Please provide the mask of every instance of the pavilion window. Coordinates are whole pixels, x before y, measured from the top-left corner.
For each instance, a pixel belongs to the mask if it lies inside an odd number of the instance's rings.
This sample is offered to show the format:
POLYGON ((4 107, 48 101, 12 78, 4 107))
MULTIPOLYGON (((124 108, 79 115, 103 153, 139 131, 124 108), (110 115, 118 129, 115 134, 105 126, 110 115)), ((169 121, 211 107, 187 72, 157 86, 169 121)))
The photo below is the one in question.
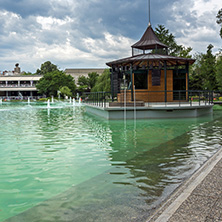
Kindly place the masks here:
POLYGON ((147 71, 144 70, 143 72, 135 73, 134 74, 134 81, 135 89, 148 89, 148 78, 147 71))
POLYGON ((160 86, 161 74, 161 70, 159 69, 153 69, 152 72, 152 86, 160 86))
POLYGON ((173 98, 175 100, 186 100, 186 71, 184 70, 174 70, 173 73, 173 91, 174 89, 173 98))

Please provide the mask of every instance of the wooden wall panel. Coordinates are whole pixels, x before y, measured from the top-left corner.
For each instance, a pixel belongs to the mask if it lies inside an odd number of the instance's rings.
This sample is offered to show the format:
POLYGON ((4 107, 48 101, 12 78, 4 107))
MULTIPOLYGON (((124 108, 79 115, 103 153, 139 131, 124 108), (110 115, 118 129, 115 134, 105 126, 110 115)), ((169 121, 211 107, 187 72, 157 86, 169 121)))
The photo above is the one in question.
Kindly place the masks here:
MULTIPOLYGON (((161 73, 161 79, 160 86, 152 86, 152 71, 149 71, 148 78, 148 90, 136 90, 136 101, 153 102, 165 102, 165 81, 164 70, 162 70, 161 73)), ((173 71, 171 70, 167 70, 167 91, 173 91, 173 71)), ((124 102, 124 91, 120 91, 122 92, 117 95, 118 102, 124 102)), ((167 95, 167 102, 172 102, 173 100, 173 92, 168 92, 167 95)), ((131 100, 131 90, 127 90, 126 97, 127 102, 130 102, 131 100)), ((134 73, 133 76, 134 78, 134 73)))
MULTIPOLYGON (((152 86, 152 71, 149 71, 148 80, 148 91, 165 91, 165 77, 164 70, 161 70, 161 82, 160 86, 152 86)), ((157 92, 155 93, 153 92, 149 94, 149 101, 152 102, 165 102, 165 93, 163 92, 157 92)), ((167 70, 167 91, 172 91, 173 89, 173 71, 171 70, 167 70)), ((173 100, 173 93, 169 92, 168 92, 167 96, 167 100, 168 102, 172 102, 173 100)))

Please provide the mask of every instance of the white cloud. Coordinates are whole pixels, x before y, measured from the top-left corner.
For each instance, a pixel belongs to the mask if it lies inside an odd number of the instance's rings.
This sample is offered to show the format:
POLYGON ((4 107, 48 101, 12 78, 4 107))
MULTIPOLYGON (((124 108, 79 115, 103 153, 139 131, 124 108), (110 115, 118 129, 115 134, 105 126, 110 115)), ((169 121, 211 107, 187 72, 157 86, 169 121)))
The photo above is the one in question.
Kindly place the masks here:
POLYGON ((193 53, 198 52, 205 52, 209 44, 215 45, 215 52, 221 47, 221 40, 219 36, 219 27, 216 23, 216 16, 220 5, 220 1, 216 0, 211 0, 207 1, 203 0, 197 0, 193 1, 186 2, 182 1, 175 2, 172 7, 172 19, 167 21, 167 27, 170 27, 170 31, 173 31, 175 33, 177 42, 178 44, 182 44, 186 46, 191 46, 193 49, 193 53))
POLYGON ((93 39, 88 37, 84 39, 83 40, 85 47, 90 51, 92 55, 96 55, 100 57, 104 57, 103 56, 107 57, 110 55, 116 55, 116 59, 118 59, 118 56, 129 56, 129 54, 130 48, 133 43, 133 40, 131 39, 120 35, 116 36, 111 34, 107 32, 103 33, 103 35, 104 38, 100 39, 93 39))
MULTIPOLYGON (((103 39, 98 39, 86 38, 82 40, 84 46, 86 47, 87 51, 85 52, 78 49, 70 43, 70 39, 67 37, 66 43, 58 45, 56 44, 52 45, 48 45, 42 44, 41 46, 35 47, 35 55, 33 55, 37 60, 48 59, 62 63, 66 63, 67 61, 72 62, 73 60, 73 68, 76 61, 83 64, 86 60, 89 65, 88 67, 105 67, 105 63, 108 62, 106 58, 113 54, 113 59, 117 59, 124 54, 124 56, 129 56, 130 47, 132 43, 131 39, 121 36, 114 36, 106 32, 103 39)), ((67 68, 66 66, 61 68, 67 68)))
POLYGON ((66 18, 62 20, 63 19, 52 18, 54 17, 49 17, 37 16, 36 21, 40 24, 41 24, 43 30, 49 30, 56 27, 64 25, 68 23, 73 22, 73 18, 72 20, 71 18, 67 16, 66 18))
POLYGON ((221 5, 221 0, 207 0, 209 1, 201 0, 195 0, 194 3, 193 7, 190 10, 191 12, 194 11, 197 13, 197 16, 200 16, 211 11, 217 12, 220 8, 217 7, 221 5))
POLYGON ((3 27, 3 29, 1 31, 7 32, 8 30, 10 31, 13 29, 11 28, 16 28, 16 26, 20 23, 22 18, 18 15, 12 12, 10 12, 3 10, 4 11, 0 11, 0 20, 3 27))
MULTIPOLYGON (((33 0, 24 0, 13 5, 11 0, 0 2, 0 37, 0 70, 7 69, 13 69, 14 64, 19 62, 23 70, 34 72, 44 62, 49 60, 64 69, 68 67, 72 68, 105 67, 105 63, 109 61, 126 57, 131 56, 131 45, 139 40, 145 30, 147 22, 147 3, 144 7, 144 1, 140 0, 136 1, 122 0, 110 1, 112 0, 84 0, 80 1, 74 0, 53 0, 45 1, 39 0, 38 4, 33 0)), ((151 20, 155 22, 155 20, 162 21, 165 25, 176 37, 177 43, 193 47, 194 51, 205 52, 208 44, 214 44, 216 51, 221 45, 221 40, 219 36, 219 27, 216 23, 216 15, 221 6, 220 0, 193 0, 163 1, 159 0, 152 4, 156 7, 151 20)))

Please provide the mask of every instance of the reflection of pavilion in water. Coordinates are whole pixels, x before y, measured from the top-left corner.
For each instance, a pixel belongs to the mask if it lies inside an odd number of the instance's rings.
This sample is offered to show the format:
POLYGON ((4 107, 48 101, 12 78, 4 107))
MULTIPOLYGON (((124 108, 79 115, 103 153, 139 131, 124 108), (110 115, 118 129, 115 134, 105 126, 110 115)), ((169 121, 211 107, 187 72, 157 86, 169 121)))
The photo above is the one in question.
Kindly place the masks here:
MULTIPOLYGON (((193 120, 181 120, 174 123, 166 122, 169 126, 164 129, 160 121, 154 121, 154 124, 151 123, 152 127, 144 128, 139 126, 137 130, 137 137, 133 137, 133 129, 129 130, 125 135, 127 136, 127 142, 124 147, 122 143, 123 139, 124 133, 122 135, 114 134, 112 135, 113 141, 112 145, 113 151, 111 154, 112 164, 118 168, 125 168, 130 170, 130 176, 122 182, 115 182, 118 184, 135 186, 144 191, 139 194, 143 196, 147 203, 152 205, 159 204, 166 197, 201 165, 205 160, 211 156, 213 150, 221 139, 218 135, 222 132, 222 125, 218 126, 219 134, 217 129, 211 128, 215 123, 211 117, 207 117, 197 121, 193 120), (211 148, 211 142, 206 139, 211 137, 216 138, 217 142, 211 148), (200 142, 204 148, 199 150, 200 142), (133 139, 137 139, 135 147, 134 144, 133 139), (195 123, 195 127, 191 127, 192 123, 195 123)), ((115 173, 118 174, 119 170, 115 173)))
POLYGON ((112 166, 107 172, 111 175, 113 183, 119 185, 127 185, 139 188, 142 191, 138 192, 143 196, 147 203, 151 204, 162 196, 166 197, 169 193, 164 192, 167 186, 171 192, 172 190, 182 182, 188 174, 190 175, 195 169, 196 162, 200 162, 204 160, 195 160, 193 164, 187 164, 194 156, 193 148, 194 139, 198 142, 198 138, 201 139, 201 135, 200 131, 205 132, 205 131, 210 135, 212 130, 207 131, 211 123, 203 125, 202 123, 205 123, 212 120, 212 116, 200 119, 172 120, 150 120, 145 123, 142 121, 137 121, 137 127, 135 130, 133 121, 128 121, 126 129, 122 121, 114 121, 109 122, 105 121, 95 121, 95 119, 86 121, 92 125, 101 141, 104 135, 107 141, 106 146, 110 144, 111 149, 107 149, 107 154, 112 166), (193 134, 200 136, 193 138, 193 134), (194 129, 194 134, 192 127, 195 125, 194 129))

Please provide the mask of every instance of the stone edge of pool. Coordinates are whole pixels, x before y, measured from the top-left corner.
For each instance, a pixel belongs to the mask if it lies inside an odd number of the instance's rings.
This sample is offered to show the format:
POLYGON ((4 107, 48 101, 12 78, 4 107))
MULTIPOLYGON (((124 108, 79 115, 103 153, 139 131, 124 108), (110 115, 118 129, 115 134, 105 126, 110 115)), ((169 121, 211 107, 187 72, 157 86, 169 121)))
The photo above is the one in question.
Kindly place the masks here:
MULTIPOLYGON (((202 184, 204 179, 206 178, 220 161, 222 161, 222 148, 220 147, 218 151, 203 164, 194 174, 183 183, 181 185, 170 197, 168 197, 166 201, 162 203, 160 207, 156 209, 153 213, 147 220, 147 222, 165 222, 170 220, 171 222, 171 219, 179 208, 183 208, 182 204, 191 196, 193 191, 197 188, 197 186, 202 184)), ((186 212, 187 209, 181 209, 185 214, 189 212, 186 212)), ((189 218, 191 219, 191 215, 189 215, 190 217, 189 218)))
POLYGON ((199 106, 192 106, 184 107, 186 106, 177 107, 171 106, 166 107, 162 106, 150 107, 136 107, 136 113, 134 107, 126 107, 126 109, 122 107, 100 107, 92 105, 86 104, 84 104, 85 108, 86 108, 86 112, 109 120, 123 120, 124 118, 129 119, 134 119, 136 115, 136 119, 153 119, 174 118, 194 118, 205 115, 213 113, 213 105, 199 106), (126 113, 124 115, 125 109, 126 113))

